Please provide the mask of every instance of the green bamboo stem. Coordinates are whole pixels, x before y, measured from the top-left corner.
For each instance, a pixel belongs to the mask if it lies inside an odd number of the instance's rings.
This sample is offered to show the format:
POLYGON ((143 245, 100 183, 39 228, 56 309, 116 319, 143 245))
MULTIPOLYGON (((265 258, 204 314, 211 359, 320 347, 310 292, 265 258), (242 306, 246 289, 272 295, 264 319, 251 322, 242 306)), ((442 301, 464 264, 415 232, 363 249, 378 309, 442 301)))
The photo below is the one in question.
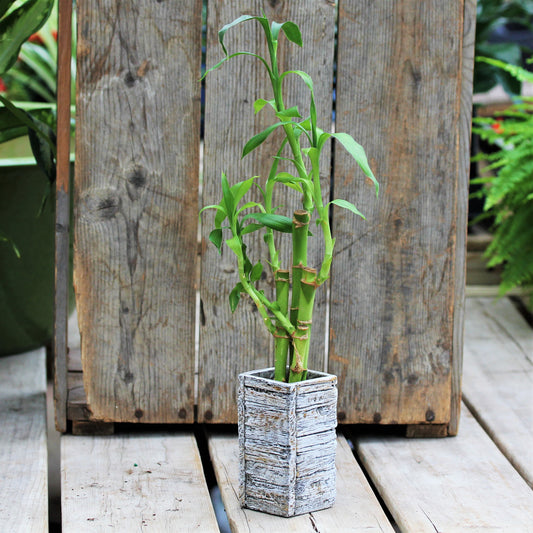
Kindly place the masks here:
POLYGON ((302 210, 298 210, 294 212, 293 219, 292 244, 293 247, 292 252, 292 293, 290 319, 292 324, 296 327, 300 293, 300 289, 301 269, 307 266, 307 255, 308 229, 310 218, 309 212, 302 210))
MULTIPOLYGON (((286 373, 288 350, 291 338, 279 320, 276 320, 276 331, 274 335, 275 343, 275 380, 282 381, 287 381, 286 373)), ((275 273, 276 297, 276 301, 281 312, 288 316, 289 294, 290 274, 288 270, 277 270, 275 273)))
POLYGON ((301 269, 302 276, 300 283, 300 297, 297 324, 297 328, 293 338, 294 353, 290 369, 289 382, 296 382, 304 380, 307 374, 309 350, 311 335, 313 310, 316 291, 318 286, 317 281, 317 273, 316 269, 306 267, 301 269))

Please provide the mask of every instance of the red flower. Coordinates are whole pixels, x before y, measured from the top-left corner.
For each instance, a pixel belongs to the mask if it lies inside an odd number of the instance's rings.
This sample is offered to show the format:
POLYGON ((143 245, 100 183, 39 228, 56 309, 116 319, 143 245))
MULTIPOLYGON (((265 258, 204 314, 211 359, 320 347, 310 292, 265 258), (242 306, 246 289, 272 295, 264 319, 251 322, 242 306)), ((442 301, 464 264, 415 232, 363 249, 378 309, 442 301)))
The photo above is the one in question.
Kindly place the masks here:
POLYGON ((1 77, 0 79, 0 93, 5 93, 7 91, 7 87, 1 77))
POLYGON ((35 44, 43 45, 44 43, 39 33, 34 33, 29 37, 28 41, 35 44))
POLYGON ((55 30, 51 30, 52 37, 57 41, 57 37, 58 33, 57 30, 53 29, 55 30))
POLYGON ((491 127, 497 134, 501 134, 504 132, 504 128, 502 126, 499 122, 494 122, 491 126, 491 127))

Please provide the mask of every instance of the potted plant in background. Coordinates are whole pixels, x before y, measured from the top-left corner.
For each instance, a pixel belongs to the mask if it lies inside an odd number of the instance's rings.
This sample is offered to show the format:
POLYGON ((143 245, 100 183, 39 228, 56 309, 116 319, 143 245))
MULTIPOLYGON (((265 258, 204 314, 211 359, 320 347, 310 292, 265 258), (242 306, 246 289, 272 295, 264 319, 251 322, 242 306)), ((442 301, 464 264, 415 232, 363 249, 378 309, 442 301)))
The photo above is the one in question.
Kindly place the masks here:
POLYGON ((0 149, 0 317, 0 356, 28 350, 50 342, 53 330, 54 248, 55 210, 52 185, 55 179, 55 80, 57 47, 55 36, 54 0, 28 0, 15 2, 3 2, 0 6, 0 33, 3 37, 0 43, 0 149))
POLYGON ((280 72, 277 52, 282 34, 292 43, 302 47, 300 28, 294 22, 270 23, 266 16, 244 15, 219 30, 219 40, 225 55, 208 73, 222 66, 226 61, 241 55, 253 56, 263 64, 272 86, 272 99, 258 99, 254 104, 255 114, 269 108, 274 118, 272 124, 246 142, 242 154, 243 158, 260 145, 276 130, 283 130, 283 139, 272 157, 271 166, 265 181, 256 176, 231 184, 223 172, 221 179, 222 198, 219 204, 203 207, 215 210, 214 227, 208 238, 220 250, 225 245, 236 255, 239 279, 228 297, 232 311, 237 307, 242 294, 248 295, 254 302, 265 326, 274 338, 275 350, 274 367, 239 374, 239 424, 241 503, 246 507, 283 516, 291 516, 332 506, 335 499, 336 394, 336 376, 307 369, 312 326, 313 308, 316 291, 329 277, 335 242, 330 229, 330 205, 345 208, 362 217, 356 206, 342 199, 327 201, 321 188, 319 170, 321 154, 326 142, 332 137, 350 153, 378 191, 378 184, 370 168, 363 148, 347 133, 328 133, 318 128, 313 83, 308 74, 297 69, 280 72), (268 58, 245 50, 229 54, 223 42, 226 32, 235 25, 254 20, 263 28, 268 48, 268 58), (297 107, 285 108, 283 82, 287 76, 298 76, 310 91, 309 115, 304 118, 297 107), (296 191, 301 199, 301 206, 291 217, 278 213, 279 208, 273 205, 273 191, 279 185, 296 191), (323 232, 323 260, 318 270, 307 263, 307 247, 313 218, 323 232), (268 260, 254 259, 246 243, 247 235, 263 231, 269 254, 268 260), (270 266, 275 282, 275 295, 271 300, 258 285, 266 262, 270 266), (281 256, 274 237, 278 232, 292 238, 292 258, 289 265, 281 256), (292 172, 278 171, 280 160, 289 160, 292 172), (259 200, 247 198, 252 189, 259 190, 259 200))
MULTIPOLYGON (((483 200, 483 212, 476 221, 490 218, 493 238, 484 255, 489 259, 488 267, 503 265, 499 290, 502 296, 515 287, 531 287, 533 283, 533 97, 520 97, 497 117, 475 117, 473 131, 490 149, 485 153, 481 152, 474 157, 474 161, 484 161, 488 163, 484 175, 472 180, 473 184, 482 186, 474 195, 483 200)), ((479 57, 477 61, 499 69, 516 79, 519 83, 528 82, 533 83, 533 74, 522 68, 496 59, 479 57)), ((533 294, 530 294, 529 306, 533 311, 533 294)))

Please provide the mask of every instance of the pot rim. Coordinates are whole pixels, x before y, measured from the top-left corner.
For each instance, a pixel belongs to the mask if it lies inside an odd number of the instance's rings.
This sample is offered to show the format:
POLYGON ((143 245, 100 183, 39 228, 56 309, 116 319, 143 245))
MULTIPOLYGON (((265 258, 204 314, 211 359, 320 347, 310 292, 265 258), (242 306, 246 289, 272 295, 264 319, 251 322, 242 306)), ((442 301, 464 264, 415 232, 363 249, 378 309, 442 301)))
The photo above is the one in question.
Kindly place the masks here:
POLYGON ((240 382, 246 382, 251 381, 258 382, 262 382, 271 386, 274 385, 286 390, 289 391, 295 388, 307 387, 322 383, 332 382, 336 385, 337 379, 336 375, 325 372, 313 370, 308 370, 308 375, 313 376, 303 381, 291 383, 277 381, 267 375, 273 375, 274 371, 274 367, 269 367, 240 373, 238 377, 240 382))

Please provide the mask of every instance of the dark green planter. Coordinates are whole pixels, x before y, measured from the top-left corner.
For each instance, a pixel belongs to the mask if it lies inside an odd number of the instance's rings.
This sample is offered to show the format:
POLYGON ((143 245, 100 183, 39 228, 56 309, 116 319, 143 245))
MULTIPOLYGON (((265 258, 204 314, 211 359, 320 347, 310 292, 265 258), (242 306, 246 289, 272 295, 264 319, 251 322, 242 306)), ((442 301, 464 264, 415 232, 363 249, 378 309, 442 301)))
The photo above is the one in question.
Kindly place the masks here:
POLYGON ((54 255, 55 199, 53 195, 50 196, 42 213, 38 216, 39 209, 47 187, 47 180, 36 166, 26 159, 14 164, 7 164, 15 161, 0 161, 0 229, 13 240, 20 252, 21 258, 17 258, 9 244, 0 243, 0 355, 14 354, 52 343, 54 312, 54 255))

